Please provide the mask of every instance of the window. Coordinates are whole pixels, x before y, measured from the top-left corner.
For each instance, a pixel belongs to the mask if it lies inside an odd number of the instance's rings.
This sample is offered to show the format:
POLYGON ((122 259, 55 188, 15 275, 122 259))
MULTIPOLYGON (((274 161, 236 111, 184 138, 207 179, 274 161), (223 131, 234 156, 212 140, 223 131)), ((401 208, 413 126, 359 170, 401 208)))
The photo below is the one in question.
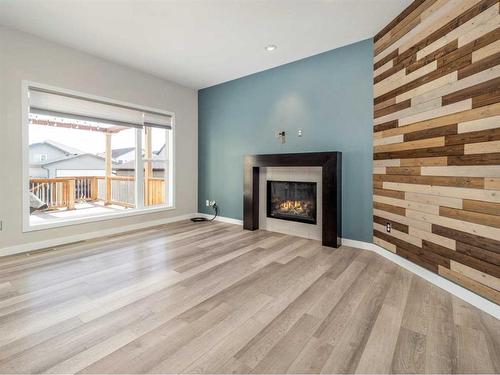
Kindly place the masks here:
POLYGON ((105 218, 135 214, 153 210, 173 208, 173 137, 174 117, 171 113, 52 88, 42 85, 25 83, 26 95, 25 109, 26 113, 27 141, 28 165, 24 166, 26 179, 24 201, 26 230, 97 220, 105 218))

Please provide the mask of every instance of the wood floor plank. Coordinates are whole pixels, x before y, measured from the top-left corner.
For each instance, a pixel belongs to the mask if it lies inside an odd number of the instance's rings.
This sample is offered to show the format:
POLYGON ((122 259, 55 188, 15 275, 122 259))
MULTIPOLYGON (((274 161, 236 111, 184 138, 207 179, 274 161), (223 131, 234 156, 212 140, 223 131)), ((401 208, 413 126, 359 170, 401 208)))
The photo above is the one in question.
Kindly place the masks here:
POLYGON ((185 221, 120 235, 80 242, 50 250, 0 258, 0 373, 212 373, 427 372, 444 373, 467 372, 499 372, 500 322, 372 252, 346 247, 335 249, 322 247, 320 242, 266 231, 247 232, 234 225, 214 222, 198 224, 185 221))

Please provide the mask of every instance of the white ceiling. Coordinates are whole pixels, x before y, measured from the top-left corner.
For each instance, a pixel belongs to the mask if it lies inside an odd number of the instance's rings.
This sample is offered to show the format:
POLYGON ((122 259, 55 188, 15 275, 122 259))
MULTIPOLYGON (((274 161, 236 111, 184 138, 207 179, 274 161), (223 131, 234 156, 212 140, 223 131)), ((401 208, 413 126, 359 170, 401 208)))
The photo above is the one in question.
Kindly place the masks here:
POLYGON ((186 0, 0 0, 0 24, 24 31, 130 66, 195 89, 206 87, 277 66, 361 40, 372 37, 413 1, 410 0, 186 0), (270 43, 279 46, 276 51, 268 52, 263 48, 270 43))

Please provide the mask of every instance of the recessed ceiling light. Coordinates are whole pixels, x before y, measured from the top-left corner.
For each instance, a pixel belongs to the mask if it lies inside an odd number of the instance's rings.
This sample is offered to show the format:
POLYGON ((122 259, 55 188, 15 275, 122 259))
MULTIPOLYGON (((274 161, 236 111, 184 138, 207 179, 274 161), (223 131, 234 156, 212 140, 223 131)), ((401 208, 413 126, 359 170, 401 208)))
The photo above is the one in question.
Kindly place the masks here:
POLYGON ((273 51, 277 49, 277 46, 275 45, 267 45, 265 48, 266 51, 273 51))

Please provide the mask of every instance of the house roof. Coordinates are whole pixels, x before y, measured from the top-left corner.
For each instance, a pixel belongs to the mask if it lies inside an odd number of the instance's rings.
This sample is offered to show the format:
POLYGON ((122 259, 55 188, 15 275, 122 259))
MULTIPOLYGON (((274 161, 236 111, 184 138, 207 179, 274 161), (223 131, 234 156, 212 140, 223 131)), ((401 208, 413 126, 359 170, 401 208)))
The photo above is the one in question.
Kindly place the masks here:
POLYGON ((126 154, 136 149, 134 148, 136 147, 127 147, 125 148, 113 149, 112 152, 112 158, 114 159, 126 154))
POLYGON ((41 144, 45 144, 60 150, 68 154, 78 155, 79 154, 85 154, 85 152, 81 150, 66 145, 52 140, 44 140, 46 141, 35 143, 30 145, 30 147, 33 146, 41 144))
MULTIPOLYGON (((119 170, 126 171, 135 170, 135 161, 131 161, 123 163, 119 164, 116 164, 115 170, 119 170)), ((152 164, 153 170, 159 171, 163 171, 165 168, 165 161, 160 160, 158 161, 153 160, 152 164)))
MULTIPOLYGON (((95 157, 93 158, 99 159, 104 161, 105 159, 104 157, 97 155, 89 153, 82 153, 84 154, 73 155, 60 157, 60 158, 44 162, 35 163, 31 163, 32 166, 38 166, 40 167, 57 163, 86 156, 95 157)), ((117 165, 117 164, 113 162, 113 165, 117 165)))

